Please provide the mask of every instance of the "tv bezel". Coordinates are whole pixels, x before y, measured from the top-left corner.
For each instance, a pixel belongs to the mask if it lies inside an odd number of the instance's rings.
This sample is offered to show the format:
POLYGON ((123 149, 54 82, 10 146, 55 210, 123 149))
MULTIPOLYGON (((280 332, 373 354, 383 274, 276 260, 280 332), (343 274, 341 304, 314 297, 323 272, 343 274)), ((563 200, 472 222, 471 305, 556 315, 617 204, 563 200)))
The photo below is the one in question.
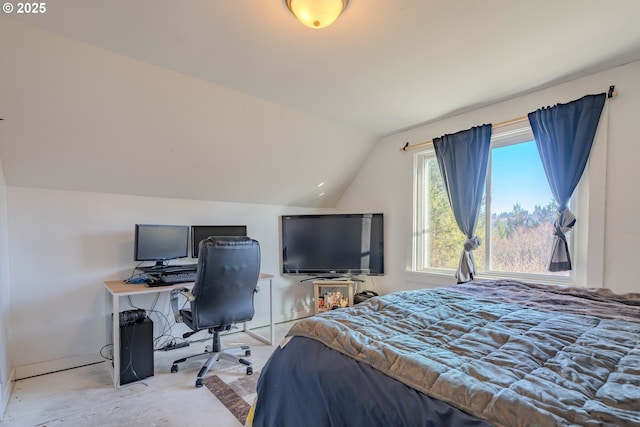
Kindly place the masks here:
POLYGON ((188 257, 189 244, 190 228, 188 225, 151 224, 135 224, 134 239, 134 261, 141 262, 150 261, 154 261, 157 266, 162 266, 166 261, 188 257), (159 257, 146 257, 142 258, 139 254, 140 232, 141 227, 148 228, 172 228, 174 229, 183 228, 186 237, 185 242, 184 252, 176 253, 175 256, 159 257))
POLYGON ((307 276, 323 278, 330 278, 360 276, 381 276, 385 274, 384 239, 384 213, 376 212, 378 213, 347 213, 325 214, 304 214, 282 215, 280 218, 280 227, 279 234, 281 275, 289 276, 307 276), (380 225, 381 229, 381 251, 382 259, 380 271, 376 271, 357 269, 307 269, 303 271, 291 269, 286 269, 285 256, 284 237, 285 229, 284 222, 286 218, 313 217, 363 217, 368 215, 375 216, 379 216, 381 219, 380 225))

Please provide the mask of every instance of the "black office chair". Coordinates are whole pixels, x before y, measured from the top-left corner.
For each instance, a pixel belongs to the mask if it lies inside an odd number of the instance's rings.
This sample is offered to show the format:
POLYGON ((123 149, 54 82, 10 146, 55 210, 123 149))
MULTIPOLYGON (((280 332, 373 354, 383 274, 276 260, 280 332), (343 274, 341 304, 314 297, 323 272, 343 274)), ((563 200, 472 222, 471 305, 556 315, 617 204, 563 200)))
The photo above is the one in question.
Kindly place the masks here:
POLYGON ((250 347, 243 346, 222 350, 220 342, 220 332, 229 330, 234 324, 252 320, 254 313, 254 294, 258 291, 257 284, 260 267, 260 247, 258 242, 248 237, 208 237, 200 243, 196 279, 191 291, 185 288, 171 291, 171 305, 177 322, 183 322, 193 331, 183 334, 184 338, 205 329, 213 334, 213 344, 211 350, 174 361, 170 372, 177 372, 179 363, 195 357, 209 357, 198 373, 195 385, 200 388, 209 369, 220 359, 230 360, 246 366, 247 375, 254 373, 251 362, 229 352, 233 351, 244 351, 244 356, 250 356, 250 347), (178 309, 178 300, 180 295, 185 296, 190 304, 189 308, 178 309))

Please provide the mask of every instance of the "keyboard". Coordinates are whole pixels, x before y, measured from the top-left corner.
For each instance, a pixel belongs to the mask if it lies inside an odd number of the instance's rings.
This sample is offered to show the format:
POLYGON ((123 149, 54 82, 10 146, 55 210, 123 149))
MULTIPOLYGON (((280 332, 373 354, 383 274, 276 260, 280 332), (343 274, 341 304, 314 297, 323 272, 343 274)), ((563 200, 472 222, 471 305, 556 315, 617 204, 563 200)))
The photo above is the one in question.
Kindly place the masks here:
POLYGON ((194 282, 196 278, 196 271, 179 271, 177 272, 172 272, 162 273, 158 275, 160 282, 171 285, 176 284, 183 283, 194 282))

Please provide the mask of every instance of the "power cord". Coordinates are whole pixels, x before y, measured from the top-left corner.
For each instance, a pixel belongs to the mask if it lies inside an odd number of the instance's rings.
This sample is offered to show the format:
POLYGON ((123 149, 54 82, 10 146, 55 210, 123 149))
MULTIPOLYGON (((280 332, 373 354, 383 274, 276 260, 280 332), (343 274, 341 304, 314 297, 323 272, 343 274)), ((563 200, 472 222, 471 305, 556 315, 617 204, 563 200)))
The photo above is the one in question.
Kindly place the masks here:
POLYGON ((99 351, 99 355, 104 359, 106 360, 113 361, 113 357, 110 357, 104 354, 103 353, 104 350, 110 347, 113 348, 113 344, 107 344, 103 346, 102 346, 99 351))

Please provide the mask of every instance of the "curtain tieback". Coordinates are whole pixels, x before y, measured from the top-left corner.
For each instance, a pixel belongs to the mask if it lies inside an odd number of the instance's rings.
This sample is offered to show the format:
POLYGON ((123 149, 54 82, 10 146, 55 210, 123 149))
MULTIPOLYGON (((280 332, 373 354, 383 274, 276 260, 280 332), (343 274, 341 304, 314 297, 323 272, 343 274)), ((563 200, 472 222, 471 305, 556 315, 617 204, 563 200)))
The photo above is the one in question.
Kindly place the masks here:
POLYGON ((561 211, 557 212, 556 219, 554 223, 554 234, 563 240, 565 239, 565 235, 575 224, 576 218, 572 212, 567 208, 565 208, 561 211))
POLYGON ((480 245, 482 241, 478 236, 475 236, 471 238, 467 238, 464 243, 464 250, 467 251, 471 251, 477 249, 480 245))

